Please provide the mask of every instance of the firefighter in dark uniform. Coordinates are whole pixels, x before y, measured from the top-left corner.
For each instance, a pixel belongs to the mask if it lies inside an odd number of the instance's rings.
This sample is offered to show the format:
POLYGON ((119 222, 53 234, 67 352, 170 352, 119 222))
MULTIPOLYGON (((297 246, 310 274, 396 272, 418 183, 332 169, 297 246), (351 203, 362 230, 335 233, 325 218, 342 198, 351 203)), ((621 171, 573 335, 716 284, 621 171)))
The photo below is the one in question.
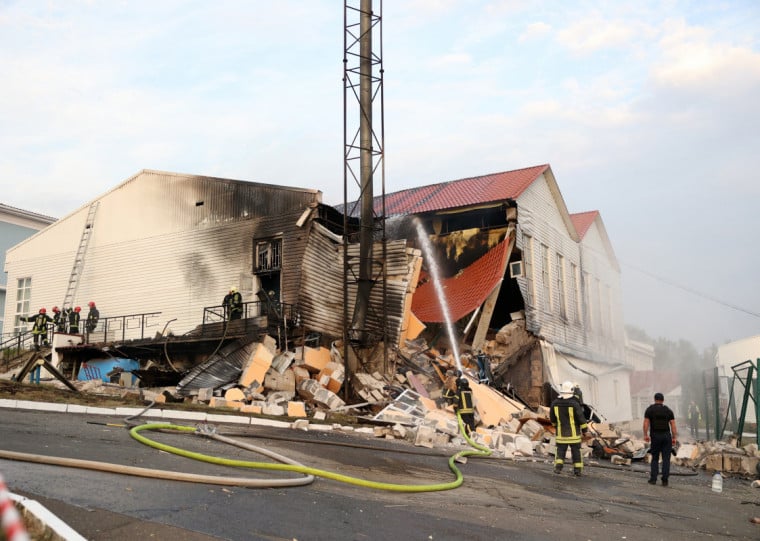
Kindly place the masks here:
POLYGON ((80 313, 81 311, 81 307, 77 306, 72 310, 74 311, 69 311, 69 333, 74 334, 79 334, 79 329, 81 317, 80 313))
POLYGON ((243 312, 243 306, 242 295, 234 285, 230 289, 228 294, 224 296, 223 303, 227 319, 232 320, 241 319, 243 312))
POLYGON ((60 310, 56 305, 52 309, 54 315, 52 320, 54 325, 55 332, 60 333, 65 333, 66 327, 66 319, 64 314, 60 310))
POLYGON ((89 340, 89 334, 93 332, 96 328, 99 320, 99 311, 96 306, 95 302, 91 301, 88 303, 89 309, 86 321, 86 329, 88 336, 88 342, 89 340))
POLYGON ((583 462, 581 456, 581 441, 589 429, 581 406, 574 394, 574 386, 571 381, 561 383, 559 395, 552 403, 550 409, 550 420, 556 431, 556 448, 554 472, 558 474, 562 471, 567 450, 570 446, 574 475, 581 476, 583 469, 583 462))
POLYGON ((663 486, 668 486, 671 452, 677 441, 677 433, 674 414, 670 408, 664 404, 664 394, 657 392, 654 396, 655 403, 649 406, 644 412, 643 431, 645 442, 651 442, 650 450, 652 461, 650 467, 650 473, 649 484, 655 484, 659 471, 660 454, 662 461, 662 469, 661 478, 663 486))
POLYGON ((33 316, 23 316, 19 318, 22 321, 33 322, 32 333, 34 341, 35 349, 39 350, 41 345, 47 346, 49 344, 48 339, 48 323, 52 322, 52 318, 46 314, 46 310, 43 306, 39 311, 37 315, 33 316))
POLYGON ((455 406, 455 410, 461 418, 466 430, 467 434, 470 435, 474 432, 475 428, 474 409, 473 405, 472 392, 470 389, 469 382, 464 378, 459 378, 457 381, 457 394, 455 406))

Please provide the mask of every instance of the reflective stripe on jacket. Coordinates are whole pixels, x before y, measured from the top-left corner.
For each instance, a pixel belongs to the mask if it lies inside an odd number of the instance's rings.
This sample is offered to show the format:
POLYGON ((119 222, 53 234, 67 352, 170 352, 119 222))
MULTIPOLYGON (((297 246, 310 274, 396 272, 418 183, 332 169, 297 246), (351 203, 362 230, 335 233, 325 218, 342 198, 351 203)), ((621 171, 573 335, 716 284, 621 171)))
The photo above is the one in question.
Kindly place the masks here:
POLYGON ((557 443, 580 443, 582 434, 587 427, 587 423, 581 406, 575 398, 563 398, 559 397, 551 404, 550 413, 550 418, 552 425, 556 427, 556 437, 555 439, 557 443))
POLYGON ((470 413, 474 412, 472 397, 472 392, 469 390, 462 390, 459 394, 459 398, 457 408, 458 412, 463 414, 470 413))

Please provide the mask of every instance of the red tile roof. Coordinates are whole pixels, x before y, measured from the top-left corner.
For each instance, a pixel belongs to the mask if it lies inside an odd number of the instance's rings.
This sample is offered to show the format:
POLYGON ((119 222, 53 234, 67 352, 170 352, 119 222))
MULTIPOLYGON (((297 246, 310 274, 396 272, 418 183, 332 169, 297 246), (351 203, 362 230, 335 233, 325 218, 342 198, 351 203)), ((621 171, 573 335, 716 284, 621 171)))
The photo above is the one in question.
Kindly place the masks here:
POLYGON ((598 210, 572 214, 570 216, 572 222, 575 227, 579 237, 583 240, 583 238, 594 221, 599 214, 598 210))
MULTIPOLYGON (((471 265, 455 276, 441 280, 441 285, 448 305, 451 322, 457 321, 470 313, 482 304, 488 296, 504 277, 508 256, 507 250, 509 243, 508 239, 500 243, 471 265)), ((437 322, 445 322, 444 313, 433 281, 431 280, 416 288, 412 302, 412 311, 418 319, 426 323, 437 322)))
MULTIPOLYGON (((461 179, 385 194, 385 216, 416 214, 439 210, 462 207, 517 198, 527 187, 549 168, 548 164, 528 168, 461 179)), ((381 197, 377 195, 374 199, 375 213, 382 213, 381 197)))

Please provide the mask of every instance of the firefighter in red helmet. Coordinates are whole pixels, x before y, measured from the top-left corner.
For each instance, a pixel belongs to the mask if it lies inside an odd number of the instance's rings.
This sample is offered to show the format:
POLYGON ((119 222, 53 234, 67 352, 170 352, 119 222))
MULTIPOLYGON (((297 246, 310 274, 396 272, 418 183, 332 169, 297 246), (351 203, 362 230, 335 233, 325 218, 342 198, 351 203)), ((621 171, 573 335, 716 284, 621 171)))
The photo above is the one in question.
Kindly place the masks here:
POLYGON ((32 316, 23 316, 19 318, 22 321, 33 322, 32 333, 34 341, 35 349, 39 350, 41 344, 45 346, 49 346, 48 337, 48 324, 54 320, 46 314, 46 310, 44 307, 39 309, 38 315, 32 316))
POLYGON ((93 301, 88 302, 89 312, 87 316, 86 322, 87 340, 89 343, 89 336, 96 328, 98 324, 99 318, 99 311, 93 301))
POLYGON ((81 315, 80 316, 81 308, 82 307, 76 306, 73 311, 69 311, 69 333, 74 334, 79 334, 79 330, 81 315))

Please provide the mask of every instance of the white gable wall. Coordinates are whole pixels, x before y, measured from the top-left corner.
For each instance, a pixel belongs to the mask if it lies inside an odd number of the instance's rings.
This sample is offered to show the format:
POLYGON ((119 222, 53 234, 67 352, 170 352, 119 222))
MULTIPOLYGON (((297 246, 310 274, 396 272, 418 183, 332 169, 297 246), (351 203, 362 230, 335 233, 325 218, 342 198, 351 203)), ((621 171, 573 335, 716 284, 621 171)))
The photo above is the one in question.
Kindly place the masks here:
POLYGON ((609 258, 605 240, 600 232, 599 218, 597 217, 586 233, 580 244, 584 272, 592 279, 583 286, 588 288, 585 299, 589 304, 584 307, 590 317, 587 321, 587 335, 590 347, 601 354, 610 362, 625 362, 625 345, 621 282, 620 272, 609 258))
MULTIPOLYGON (((153 336, 167 321, 177 318, 170 328, 179 335, 202 323, 203 307, 220 304, 230 285, 239 285, 245 301, 256 301, 257 282, 253 274, 253 238, 280 236, 283 240, 283 260, 289 255, 299 264, 303 247, 293 246, 295 224, 307 206, 319 198, 319 192, 311 190, 281 189, 270 186, 153 172, 143 172, 101 197, 74 305, 79 305, 86 315, 88 300, 96 301, 102 318, 150 312, 161 312, 147 336, 153 336), (270 209, 273 217, 264 215, 270 209)), ((77 247, 81 239, 89 204, 9 251, 5 267, 10 281, 25 276, 32 277, 32 306, 49 308, 63 302, 77 247)), ((11 290, 5 312, 6 321, 11 322, 15 313, 15 290, 11 290)), ((296 302, 297 298, 288 298, 288 290, 283 290, 282 302, 296 302)))
MULTIPOLYGON (((527 328, 536 334, 553 343, 558 343, 577 348, 584 348, 584 332, 580 317, 576 317, 576 303, 572 296, 571 262, 580 267, 580 256, 578 244, 569 234, 546 179, 542 176, 531 184, 517 199, 518 209, 518 245, 522 250, 523 234, 530 235, 533 239, 533 258, 532 262, 534 289, 535 294, 533 306, 526 306, 526 320, 527 328), (556 257, 557 252, 565 258, 565 284, 567 308, 565 320, 559 316, 559 293, 556 287, 557 272, 556 257), (542 263, 541 244, 548 245, 551 277, 549 288, 551 296, 551 309, 547 308, 542 281, 542 263)), ((524 292, 526 279, 522 278, 518 280, 524 292)))

